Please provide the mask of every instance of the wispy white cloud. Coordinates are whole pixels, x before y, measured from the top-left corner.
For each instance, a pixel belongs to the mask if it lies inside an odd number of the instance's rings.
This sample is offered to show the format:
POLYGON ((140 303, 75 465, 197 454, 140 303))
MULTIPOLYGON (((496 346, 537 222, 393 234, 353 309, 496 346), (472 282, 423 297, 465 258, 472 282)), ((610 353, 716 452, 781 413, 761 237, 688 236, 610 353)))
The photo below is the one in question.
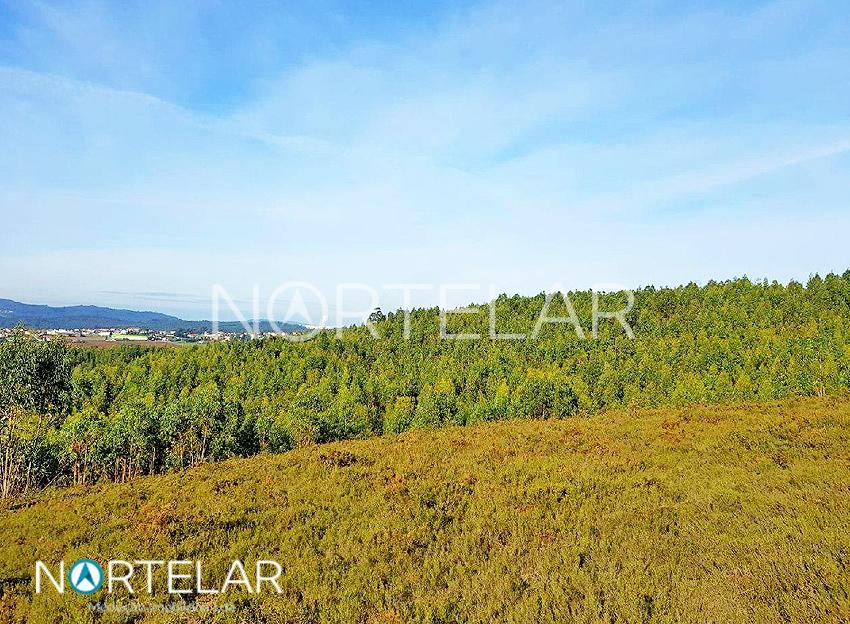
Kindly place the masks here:
POLYGON ((174 291, 203 296, 211 283, 241 284, 250 276, 268 287, 292 277, 317 281, 482 280, 505 282, 505 288, 533 292, 555 281, 578 284, 622 280, 640 283, 759 271, 781 277, 842 266, 836 225, 845 226, 850 130, 842 107, 850 77, 849 20, 828 3, 787 0, 745 8, 688 8, 669 2, 603 8, 559 3, 480 3, 422 20, 368 27, 327 6, 315 15, 268 16, 279 32, 240 15, 228 40, 222 17, 211 7, 140 7, 31 5, 0 48, 0 153, 0 208, 9 236, 0 257, 7 295, 43 300, 46 292, 97 298, 97 291, 174 291), (720 258, 715 249, 731 227, 751 238, 739 251, 720 258), (211 27, 245 64, 243 74, 203 38, 211 27), (311 47, 308 26, 299 39, 298 24, 329 23, 334 35, 311 47), (774 250, 780 242, 797 250, 793 264, 774 250), (765 209, 774 213, 770 229, 762 224, 765 209))

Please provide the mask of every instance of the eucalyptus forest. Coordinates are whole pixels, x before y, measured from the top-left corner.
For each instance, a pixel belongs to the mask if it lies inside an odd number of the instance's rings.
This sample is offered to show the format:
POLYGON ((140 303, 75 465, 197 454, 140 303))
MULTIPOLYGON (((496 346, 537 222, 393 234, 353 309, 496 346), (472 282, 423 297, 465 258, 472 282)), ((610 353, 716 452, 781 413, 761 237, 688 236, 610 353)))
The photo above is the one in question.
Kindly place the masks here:
MULTIPOLYGON (((850 387, 850 271, 787 284, 739 279, 667 288, 641 287, 627 316, 634 339, 614 319, 601 320, 597 337, 591 336, 591 292, 567 293, 585 332, 568 323, 546 323, 536 339, 494 340, 488 337, 488 305, 478 313, 449 316, 449 331, 482 333, 479 340, 441 339, 438 309, 415 309, 410 315, 410 336, 405 336, 405 313, 378 314, 376 339, 362 324, 340 332, 324 331, 303 343, 277 337, 166 349, 131 346, 104 349, 78 348, 58 342, 34 342, 21 332, 0 344, 0 400, 3 498, 51 485, 90 484, 178 470, 208 462, 340 440, 491 420, 573 418, 614 409, 773 401, 790 397, 844 394, 850 387)), ((530 297, 500 295, 494 302, 500 332, 531 332, 546 299, 543 293, 530 297)), ((603 296, 602 309, 620 310, 625 303, 621 292, 603 296)), ((563 298, 555 298, 548 315, 557 317, 563 298)))

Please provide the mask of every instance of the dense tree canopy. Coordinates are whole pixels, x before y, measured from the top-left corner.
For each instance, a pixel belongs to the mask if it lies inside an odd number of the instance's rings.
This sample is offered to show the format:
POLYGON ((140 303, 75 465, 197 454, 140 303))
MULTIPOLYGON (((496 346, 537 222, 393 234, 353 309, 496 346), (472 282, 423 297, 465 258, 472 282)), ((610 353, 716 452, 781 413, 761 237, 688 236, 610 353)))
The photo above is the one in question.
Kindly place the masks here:
MULTIPOLYGON (((814 277, 806 284, 754 283, 746 279, 670 288, 644 288, 635 293, 635 305, 626 318, 635 336, 631 340, 617 319, 600 319, 597 338, 592 336, 592 293, 568 293, 583 332, 568 323, 544 323, 536 339, 502 340, 489 337, 490 312, 485 304, 478 315, 448 315, 448 333, 481 333, 478 340, 441 339, 438 309, 413 310, 410 338, 404 339, 404 313, 396 312, 375 319, 379 340, 363 326, 349 328, 338 337, 329 330, 304 343, 278 338, 168 349, 66 349, 57 345, 34 345, 18 339, 0 345, 0 407, 4 414, 42 415, 36 427, 5 426, 4 441, 12 472, 32 472, 9 487, 16 491, 57 478, 81 484, 105 478, 115 480, 264 451, 283 451, 299 445, 484 420, 563 417, 622 406, 648 407, 708 402, 773 400, 792 395, 825 395, 850 388, 850 270, 841 276, 814 277)), ((499 296, 495 303, 498 334, 533 332, 546 296, 533 297, 499 296)), ((623 294, 603 295, 599 310, 618 310, 625 305, 623 294)), ((570 317, 565 302, 555 297, 547 317, 570 317)))

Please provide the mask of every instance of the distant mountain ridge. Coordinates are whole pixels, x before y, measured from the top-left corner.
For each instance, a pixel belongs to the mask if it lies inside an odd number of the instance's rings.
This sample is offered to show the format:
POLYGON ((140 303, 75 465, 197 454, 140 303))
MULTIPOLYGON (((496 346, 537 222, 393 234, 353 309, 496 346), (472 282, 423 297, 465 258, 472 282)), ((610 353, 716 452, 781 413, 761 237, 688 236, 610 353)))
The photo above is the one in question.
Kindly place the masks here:
MULTIPOLYGON (((212 322, 207 320, 195 321, 181 319, 177 317, 152 311, 139 311, 87 305, 67 306, 60 307, 23 303, 7 299, 0 299, 0 328, 7 328, 19 325, 37 329, 84 329, 134 327, 157 331, 209 331, 212 327, 212 322)), ((232 332, 241 332, 245 330, 239 321, 223 321, 218 324, 221 331, 232 332)), ((292 323, 278 323, 280 330, 288 332, 305 330, 303 325, 292 323)), ((271 331, 271 324, 264 319, 260 324, 260 331, 271 331)))

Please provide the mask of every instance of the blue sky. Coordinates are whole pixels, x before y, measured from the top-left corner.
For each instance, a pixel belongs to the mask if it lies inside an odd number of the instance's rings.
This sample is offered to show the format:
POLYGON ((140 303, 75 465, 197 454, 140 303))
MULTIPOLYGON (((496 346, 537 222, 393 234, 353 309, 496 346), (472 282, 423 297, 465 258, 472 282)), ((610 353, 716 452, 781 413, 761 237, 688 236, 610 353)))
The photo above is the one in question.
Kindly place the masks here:
MULTIPOLYGON (((311 281, 330 294, 339 282, 470 282, 495 285, 500 292, 536 293, 557 282, 580 289, 601 282, 670 284, 736 276, 804 279, 811 273, 850 269, 850 6, 835 1, 711 2, 646 0, 642 2, 335 3, 221 2, 0 2, 0 297, 50 304, 88 303, 160 310, 194 318, 208 317, 211 285, 221 284, 242 301, 257 283, 264 295, 288 280, 311 281)), ((418 295, 417 303, 437 304, 434 292, 418 295)), ((383 307, 399 305, 390 295, 383 307)))

